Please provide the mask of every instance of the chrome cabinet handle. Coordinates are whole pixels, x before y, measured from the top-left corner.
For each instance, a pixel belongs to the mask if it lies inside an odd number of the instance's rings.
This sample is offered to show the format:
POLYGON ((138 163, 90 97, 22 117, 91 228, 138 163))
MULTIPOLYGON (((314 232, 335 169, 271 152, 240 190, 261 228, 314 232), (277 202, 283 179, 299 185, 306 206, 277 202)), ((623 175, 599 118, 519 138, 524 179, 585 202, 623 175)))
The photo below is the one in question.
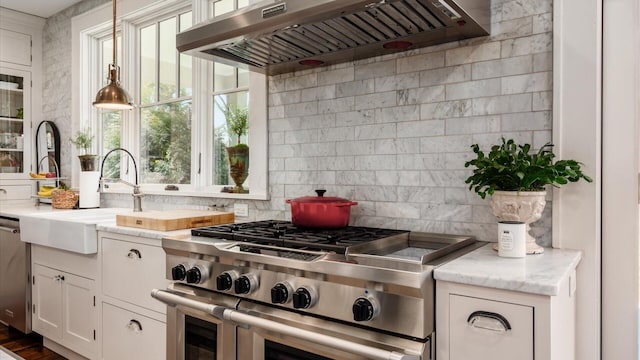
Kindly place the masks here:
POLYGON ((20 232, 19 228, 15 228, 11 227, 0 226, 0 231, 7 232, 14 234, 20 233, 20 232))
POLYGON ((503 316, 499 314, 491 312, 485 311, 475 311, 469 315, 468 320, 467 318, 468 325, 474 328, 496 332, 506 332, 511 330, 511 326, 508 320, 503 316))
POLYGON ((0 188, 0 193, 7 194, 7 192, 4 188, 0 188))
POLYGON ((133 259, 136 257, 139 259, 143 258, 141 256, 141 255, 140 251, 136 249, 130 249, 128 254, 127 255, 128 258, 133 259))
POLYGON ((142 332, 142 327, 140 322, 134 319, 131 319, 127 325, 126 327, 130 330, 135 331, 133 332, 138 333, 142 332))

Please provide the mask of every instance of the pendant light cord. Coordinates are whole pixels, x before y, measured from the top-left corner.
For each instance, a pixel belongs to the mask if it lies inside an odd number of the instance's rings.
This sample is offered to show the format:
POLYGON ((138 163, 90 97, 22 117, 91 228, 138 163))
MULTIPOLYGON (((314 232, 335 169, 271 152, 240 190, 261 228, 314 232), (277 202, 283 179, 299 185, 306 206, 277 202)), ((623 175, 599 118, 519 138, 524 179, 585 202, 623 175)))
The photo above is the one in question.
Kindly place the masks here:
POLYGON ((116 51, 117 47, 116 26, 116 1, 118 0, 112 0, 113 2, 113 50, 112 52, 113 56, 113 60, 114 68, 116 65, 116 51))

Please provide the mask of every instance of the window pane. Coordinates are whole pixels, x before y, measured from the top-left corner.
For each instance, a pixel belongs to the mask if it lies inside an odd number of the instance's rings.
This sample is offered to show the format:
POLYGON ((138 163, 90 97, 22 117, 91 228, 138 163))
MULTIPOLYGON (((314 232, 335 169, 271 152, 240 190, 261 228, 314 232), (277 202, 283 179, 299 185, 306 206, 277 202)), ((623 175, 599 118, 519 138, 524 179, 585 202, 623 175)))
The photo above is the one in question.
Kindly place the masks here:
POLYGON ((238 87, 242 87, 249 86, 249 70, 245 69, 237 68, 238 76, 238 87))
POLYGON ((159 101, 175 98, 177 97, 176 71, 177 69, 176 62, 177 58, 176 41, 176 18, 171 18, 164 21, 160 22, 160 38, 159 45, 160 49, 159 58, 159 101))
POLYGON ((154 24, 141 29, 140 34, 140 93, 140 100, 141 104, 146 104, 156 102, 156 90, 156 25, 154 24))
POLYGON ((101 87, 106 86, 108 82, 108 66, 112 61, 113 42, 111 38, 102 42, 102 57, 100 67, 102 73, 101 80, 101 87))
MULTIPOLYGON (((121 147, 121 111, 101 112, 102 132, 102 149, 101 153, 104 157, 108 151, 121 147)), ((120 178, 120 151, 111 154, 105 161, 103 171, 104 178, 120 178)))
POLYGON ((183 101, 148 107, 141 109, 141 137, 140 141, 141 151, 141 182, 145 183, 166 184, 190 184, 191 164, 191 101, 183 101))
POLYGON ((192 12, 188 12, 179 15, 179 19, 180 23, 179 31, 183 31, 191 27, 192 27, 192 12))
POLYGON ((236 76, 236 67, 230 66, 222 63, 214 62, 214 91, 218 92, 226 90, 233 89, 237 87, 236 76))
POLYGON ((233 11, 235 9, 234 0, 219 0, 221 1, 216 1, 214 4, 214 17, 233 11))
MULTIPOLYGON (((192 96, 192 57, 185 54, 181 54, 179 59, 180 63, 180 92, 179 97, 192 96)), ((192 12, 187 12, 179 16, 179 25, 180 31, 184 31, 192 26, 192 12)))
POLYGON ((214 138, 213 155, 213 177, 215 185, 230 185, 232 182, 229 175, 229 165, 226 150, 226 146, 234 145, 238 143, 248 143, 248 134, 241 137, 239 142, 237 135, 231 133, 229 125, 225 113, 231 109, 247 110, 248 106, 248 92, 242 91, 214 96, 214 127, 213 140, 214 138))

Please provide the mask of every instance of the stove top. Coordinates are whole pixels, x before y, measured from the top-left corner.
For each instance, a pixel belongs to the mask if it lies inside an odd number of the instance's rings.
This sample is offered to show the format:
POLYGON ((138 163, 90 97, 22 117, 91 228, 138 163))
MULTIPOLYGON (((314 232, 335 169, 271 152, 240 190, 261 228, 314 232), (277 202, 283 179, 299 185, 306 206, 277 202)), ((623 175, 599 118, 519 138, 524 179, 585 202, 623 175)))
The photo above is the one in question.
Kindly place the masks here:
POLYGON ((377 228, 349 226, 338 229, 318 229, 298 227, 287 221, 271 220, 244 223, 221 225, 192 229, 192 236, 196 236, 271 245, 288 248, 321 251, 329 251, 344 254, 348 247, 362 244, 385 238, 409 233, 409 231, 377 228))

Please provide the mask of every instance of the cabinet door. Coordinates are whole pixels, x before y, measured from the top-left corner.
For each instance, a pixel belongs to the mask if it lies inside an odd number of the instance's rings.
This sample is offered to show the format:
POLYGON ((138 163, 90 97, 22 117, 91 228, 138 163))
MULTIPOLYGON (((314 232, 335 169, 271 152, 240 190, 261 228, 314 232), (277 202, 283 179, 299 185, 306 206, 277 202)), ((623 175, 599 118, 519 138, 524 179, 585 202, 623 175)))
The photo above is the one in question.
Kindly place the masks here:
POLYGON ((31 103, 31 76, 29 72, 0 67, 0 177, 10 179, 20 179, 24 178, 23 174, 28 172, 31 166, 30 158, 31 154, 31 113, 30 109, 31 103))
POLYGON ((108 360, 135 359, 166 359, 166 324, 103 302, 103 359, 108 360))
POLYGON ((456 295, 449 295, 450 307, 450 360, 514 360, 533 360, 533 315, 533 307, 456 295))
POLYGON ((18 64, 22 65, 31 66, 31 36, 26 34, 16 32, 3 29, 0 29, 0 61, 18 64))
POLYGON ((167 288, 168 282, 165 278, 165 271, 166 256, 164 250, 159 246, 153 246, 108 238, 103 238, 102 246, 103 266, 103 291, 106 295, 162 313, 166 313, 166 305, 154 299, 150 295, 152 288, 167 288))
POLYGON ((53 340, 60 341, 62 337, 62 321, 63 317, 62 310, 62 274, 60 271, 36 264, 33 265, 33 273, 34 279, 32 291, 34 311, 32 318, 32 329, 40 334, 53 340))
POLYGON ((83 355, 89 357, 95 352, 97 316, 95 301, 95 286, 93 280, 65 273, 63 283, 63 313, 64 317, 63 338, 63 344, 83 355))

